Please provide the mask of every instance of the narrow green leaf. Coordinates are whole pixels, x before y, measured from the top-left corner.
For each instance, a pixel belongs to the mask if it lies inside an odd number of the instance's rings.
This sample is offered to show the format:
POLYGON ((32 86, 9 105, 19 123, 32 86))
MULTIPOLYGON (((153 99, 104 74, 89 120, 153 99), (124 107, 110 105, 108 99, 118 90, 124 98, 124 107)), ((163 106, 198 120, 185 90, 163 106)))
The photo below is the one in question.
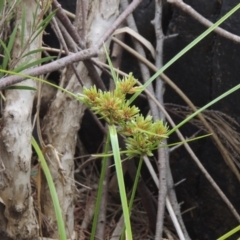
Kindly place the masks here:
POLYGON ((37 37, 44 31, 46 27, 49 23, 55 14, 56 12, 56 10, 55 10, 50 14, 38 25, 36 29, 38 31, 35 31, 35 34, 31 40, 32 43, 36 38, 37 37))
MULTIPOLYGON (((0 72, 7 74, 20 76, 21 77, 28 79, 32 79, 49 85, 50 86, 55 87, 57 89, 62 91, 63 92, 64 92, 70 96, 76 99, 77 100, 79 100, 80 99, 78 94, 75 94, 70 91, 68 91, 68 90, 61 87, 48 81, 37 77, 32 76, 22 73, 15 73, 17 72, 1 69, 0 68, 0 72)), ((0 79, 0 81, 3 80, 4 82, 4 79, 0 79)))
POLYGON ((57 9, 55 10, 49 14, 46 18, 41 21, 37 27, 37 29, 40 29, 40 27, 43 31, 45 28, 50 22, 56 13, 57 9))
POLYGON ((31 44, 43 31, 44 30, 40 29, 38 31, 37 30, 31 40, 31 44))
POLYGON ((131 228, 130 217, 127 200, 126 193, 125 185, 124 180, 122 167, 118 139, 116 128, 114 125, 109 125, 109 130, 112 148, 114 156, 114 159, 117 176, 120 194, 121 202, 123 211, 124 219, 126 230, 126 239, 128 240, 132 240, 132 232, 131 228))
POLYGON ((9 53, 11 53, 14 43, 16 39, 17 27, 19 26, 16 25, 13 30, 12 34, 10 35, 10 39, 9 39, 7 48, 8 48, 9 53))
POLYGON ((8 63, 10 58, 10 53, 7 47, 4 42, 0 39, 0 43, 2 46, 4 50, 4 56, 2 64, 2 68, 6 70, 7 68, 8 63))
POLYGON ((58 229, 60 240, 65 240, 67 239, 65 230, 65 226, 62 214, 62 211, 60 206, 58 197, 56 189, 52 178, 51 173, 49 169, 46 161, 43 154, 36 141, 32 136, 31 142, 38 156, 41 167, 45 175, 48 185, 50 193, 52 199, 57 221, 58 229))
MULTIPOLYGON (((95 238, 96 231, 97 227, 97 223, 100 210, 101 198, 103 190, 104 185, 104 179, 107 167, 107 161, 108 157, 105 155, 102 160, 101 174, 100 176, 98 190, 97 194, 97 198, 94 211, 94 215, 91 234, 90 240, 94 240, 95 238)), ((104 150, 104 154, 107 154, 109 150, 110 146, 110 136, 108 132, 104 150)))
POLYGON ((40 48, 38 49, 37 49, 30 51, 25 54, 24 54, 22 58, 23 58, 32 54, 42 52, 45 50, 41 48, 40 48))
POLYGON ((116 86, 118 79, 116 74, 114 70, 114 67, 113 66, 110 58, 106 47, 105 44, 103 44, 105 52, 108 62, 111 72, 113 79, 115 83, 116 86))
MULTIPOLYGON (((143 163, 143 157, 141 157, 139 161, 139 162, 135 178, 134 183, 132 190, 132 191, 129 203, 129 211, 131 215, 131 212, 134 200, 137 190, 137 186, 140 178, 142 165, 143 163)), ((124 234, 125 228, 124 226, 121 236, 121 240, 124 240, 124 234)))
POLYGON ((32 14, 32 26, 31 31, 34 32, 35 32, 36 25, 36 21, 38 18, 38 10, 40 6, 38 3, 35 10, 32 14))
POLYGON ((32 62, 27 64, 22 65, 24 64, 22 64, 13 70, 16 72, 20 72, 31 67, 33 67, 49 61, 57 57, 53 56, 47 56, 49 57, 45 57, 32 62))
MULTIPOLYGON (((179 145, 186 143, 189 143, 193 141, 200 140, 200 139, 208 137, 212 135, 212 133, 208 134, 207 134, 192 138, 184 140, 186 141, 175 142, 171 144, 163 145, 160 146, 162 148, 171 147, 179 145)), ((156 148, 157 149, 159 146, 157 146, 156 148)))
POLYGON ((14 89, 19 90, 32 90, 37 91, 37 89, 33 87, 25 86, 16 85, 12 86, 4 88, 4 90, 14 90, 12 89, 16 90, 14 89))
POLYGON ((240 225, 230 231, 219 238, 216 240, 224 240, 228 238, 237 232, 240 231, 240 225))
POLYGON ((3 8, 5 4, 5 0, 1 0, 0 3, 0 14, 3 10, 3 8))
POLYGON ((195 112, 186 118, 176 126, 168 132, 168 135, 170 135, 186 123, 203 111, 214 104, 226 97, 232 93, 236 91, 240 88, 240 84, 238 84, 238 85, 234 87, 222 94, 218 97, 213 100, 201 108, 199 109, 195 112))
POLYGON ((26 11, 25 6, 22 11, 22 15, 21 30, 21 47, 23 50, 24 46, 24 42, 25 32, 26 16, 26 11))
POLYGON ((130 99, 129 102, 132 103, 141 93, 146 87, 150 84, 161 74, 169 67, 181 57, 198 43, 216 28, 228 18, 235 12, 240 8, 240 3, 239 3, 231 10, 219 20, 209 28, 193 41, 189 44, 177 54, 168 62, 159 70, 143 85, 143 90, 140 91, 135 93, 130 99))

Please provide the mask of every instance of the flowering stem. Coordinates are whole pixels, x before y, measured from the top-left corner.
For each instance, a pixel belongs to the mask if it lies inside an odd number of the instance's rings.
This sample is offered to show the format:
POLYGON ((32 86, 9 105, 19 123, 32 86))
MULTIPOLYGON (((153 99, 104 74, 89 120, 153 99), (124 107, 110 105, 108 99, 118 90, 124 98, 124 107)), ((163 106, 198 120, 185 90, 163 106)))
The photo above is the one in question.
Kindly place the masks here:
POLYGON ((132 240, 132 234, 130 220, 130 216, 129 212, 125 186, 121 161, 120 152, 119 146, 117 133, 116 128, 114 125, 109 125, 109 130, 112 148, 114 156, 115 165, 117 176, 120 194, 121 201, 123 210, 124 219, 126 230, 126 239, 131 240, 132 240))

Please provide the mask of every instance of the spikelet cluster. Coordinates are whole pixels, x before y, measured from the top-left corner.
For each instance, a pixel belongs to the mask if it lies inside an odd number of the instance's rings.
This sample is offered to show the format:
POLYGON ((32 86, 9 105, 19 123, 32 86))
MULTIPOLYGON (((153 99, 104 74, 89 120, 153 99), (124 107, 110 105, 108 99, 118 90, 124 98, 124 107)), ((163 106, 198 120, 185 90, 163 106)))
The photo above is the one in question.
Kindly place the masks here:
POLYGON ((152 117, 150 116, 145 117, 141 115, 139 109, 135 106, 130 106, 129 102, 126 98, 126 94, 133 94, 141 90, 141 87, 135 86, 137 81, 131 73, 126 77, 117 82, 115 90, 111 92, 98 90, 95 86, 83 89, 84 97, 82 98, 83 102, 99 116, 104 119, 108 124, 117 126, 118 132, 125 137, 128 158, 131 158, 138 155, 144 156, 145 155, 152 156, 152 151, 157 148, 163 139, 167 137, 168 127, 160 120, 153 122, 152 117))

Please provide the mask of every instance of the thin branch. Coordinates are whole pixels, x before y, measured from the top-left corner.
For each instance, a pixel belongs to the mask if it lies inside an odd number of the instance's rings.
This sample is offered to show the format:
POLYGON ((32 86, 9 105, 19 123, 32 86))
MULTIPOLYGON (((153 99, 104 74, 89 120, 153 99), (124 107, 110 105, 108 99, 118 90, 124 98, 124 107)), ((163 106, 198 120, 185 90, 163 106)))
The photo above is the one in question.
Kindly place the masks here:
MULTIPOLYGON (((52 27, 56 34, 60 43, 63 47, 63 48, 67 55, 71 54, 70 53, 62 33, 58 24, 55 17, 53 17, 52 22, 52 27)), ((75 65, 74 67, 74 63, 70 64, 70 65, 76 76, 76 77, 78 80, 81 86, 83 86, 83 83, 79 74, 77 71, 75 65)))
MULTIPOLYGON (((110 175, 110 168, 111 162, 110 158, 107 158, 106 163, 106 170, 103 181, 103 186, 102 190, 101 199, 99 210, 98 221, 97 225, 96 234, 97 237, 95 238, 104 239, 105 230, 106 224, 106 214, 107 210, 108 194, 108 190, 110 175)), ((105 140, 106 142, 107 134, 105 136, 105 140)), ((105 130, 107 131, 107 127, 105 130)))
MULTIPOLYGON (((186 141, 186 140, 178 129, 177 128, 176 133, 181 141, 183 142, 185 148, 204 175, 216 191, 222 199, 226 204, 230 210, 237 220, 239 223, 240 221, 240 216, 237 211, 227 197, 222 191, 214 180, 204 167, 189 145, 186 141)), ((174 127, 176 126, 169 114, 168 114, 164 108, 149 92, 145 90, 148 95, 153 99, 158 107, 159 107, 166 117, 171 126, 174 127)))
POLYGON ((75 22, 80 23, 82 24, 75 24, 74 22, 74 25, 76 28, 79 35, 84 43, 85 43, 86 35, 86 28, 87 20, 86 22, 87 17, 88 7, 88 0, 78 0, 76 3, 76 15, 75 22))
MULTIPOLYGON (((115 69, 120 69, 121 64, 122 60, 123 48, 118 44, 114 42, 113 43, 113 44, 111 56, 112 63, 115 69)), ((118 35, 115 37, 121 41, 123 41, 124 40, 125 34, 123 33, 118 35)), ((114 81, 110 81, 109 88, 109 90, 113 90, 115 87, 114 81)))
POLYGON ((78 52, 79 48, 76 42, 74 41, 69 33, 62 23, 58 18, 56 18, 58 25, 64 38, 69 49, 69 54, 67 54, 63 49, 62 53, 65 53, 67 55, 78 52))
MULTIPOLYGON (((140 61, 138 61, 143 81, 146 82, 150 77, 150 72, 146 65, 140 61)), ((148 99, 148 100, 152 115, 154 120, 160 119, 159 118, 159 109, 157 108, 155 103, 149 98, 148 99)), ((167 191, 165 183, 165 187, 161 185, 159 192, 159 195, 161 195, 161 210, 162 208, 164 214, 165 204, 165 199, 167 191), (163 190, 164 192, 166 194, 163 194, 163 190)), ((146 55, 144 50, 141 44, 133 38, 132 39, 134 47, 139 54, 144 58, 146 58, 146 55)), ((138 33, 138 30, 134 19, 131 13, 126 20, 128 26, 133 30, 138 33)), ((153 214, 150 208, 148 211, 146 207, 149 220, 149 224, 151 225, 151 229, 156 231, 156 230, 155 226, 152 226, 153 222, 152 216, 156 217, 155 216, 154 212, 153 214)), ((128 8, 128 1, 126 0, 121 0, 121 7, 123 10, 128 8)), ((152 83, 147 88, 154 96, 154 91, 152 83)), ((118 43, 120 42, 118 39, 114 38, 114 42, 118 43)), ((160 159, 162 154, 160 149, 160 153, 159 157, 160 159)), ((163 179, 167 179, 164 177, 165 173, 163 174, 162 175, 163 179)), ((144 203, 144 199, 142 196, 142 200, 144 203)), ((160 169, 163 166, 159 166, 160 169)), ((164 152, 163 150, 163 154, 164 156, 164 152)), ((145 192, 144 194, 141 194, 144 196, 145 192)), ((162 214, 162 218, 163 220, 163 216, 162 214)))
MULTIPOLYGON (((178 221, 174 211, 173 210, 172 206, 169 200, 168 196, 166 196, 166 206, 168 210, 170 216, 180 240, 186 240, 184 236, 178 221)), ((151 164, 149 158, 146 156, 144 156, 144 161, 150 173, 155 184, 158 188, 159 190, 159 180, 157 174, 156 174, 154 169, 151 164)))
MULTIPOLYGON (((150 78, 150 73, 148 68, 140 61, 139 60, 139 65, 141 72, 144 83, 145 82, 150 78)), ((144 50, 142 46, 139 42, 132 38, 133 43, 134 47, 139 54, 144 58, 146 58, 146 55, 144 50)), ((126 21, 128 26, 133 30, 138 33, 138 30, 134 19, 131 13, 127 18, 126 21)), ((149 99, 148 99, 152 115, 154 120, 158 119, 158 109, 157 109, 155 104, 149 99)), ((121 8, 124 10, 128 8, 129 7, 128 2, 127 0, 121 0, 121 8)), ((146 88, 153 94, 154 94, 154 92, 152 84, 151 84, 146 88)), ((119 43, 119 40, 114 37, 115 38, 112 38, 115 42, 119 43)))
MULTIPOLYGON (((144 57, 145 55, 145 53, 141 45, 139 44, 137 45, 136 43, 135 45, 137 52, 118 39, 114 37, 112 37, 112 40, 120 45, 125 49, 135 56, 143 63, 142 66, 144 67, 142 75, 144 77, 146 72, 148 75, 148 72, 150 71, 146 70, 145 65, 147 65, 147 66, 155 71, 156 71, 157 68, 144 57)), ((153 113, 157 113, 153 115, 156 117, 158 116, 158 110, 155 110, 156 106, 153 102, 154 101, 149 101, 151 110, 153 113)), ((185 226, 182 226, 186 239, 189 239, 185 226)), ((130 24, 129 27, 131 27, 135 32, 136 30, 132 22, 130 20, 130 24)), ((166 75, 162 74, 160 78, 164 78, 170 81, 172 80, 168 79, 166 75)), ((149 88, 148 90, 149 92, 153 93, 154 96, 153 89, 152 87, 152 91, 149 91, 149 88)), ((175 204, 176 206, 177 204, 177 200, 175 204)), ((148 79, 147 77, 146 81, 148 79)), ((124 8, 124 5, 123 6, 124 8)), ((177 86, 176 87, 177 89, 177 86)))
POLYGON ((133 0, 123 12, 119 15, 118 19, 114 22, 109 30, 100 38, 98 42, 97 46, 99 49, 101 45, 102 47, 102 43, 106 41, 111 34, 121 25, 121 23, 125 21, 126 19, 134 10, 140 3, 143 0, 133 0))
MULTIPOLYGON (((57 15, 63 25, 67 30, 67 31, 72 38, 75 42, 81 49, 85 49, 85 45, 81 40, 81 38, 76 29, 72 24, 67 16, 61 7, 61 5, 56 1, 58 0, 54 0, 53 3, 53 7, 58 8, 57 15)), ((104 85, 99 75, 94 66, 90 60, 87 60, 83 61, 85 66, 87 69, 90 76, 92 80, 98 88, 104 90, 104 85)), ((73 66, 73 70, 81 86, 82 85, 83 86, 80 76, 79 77, 76 70, 73 66)), ((76 17, 74 24, 77 25, 81 25, 78 21, 80 20, 77 18, 76 17)), ((76 14, 78 15, 78 11, 76 14)))
MULTIPOLYGON (((90 48, 82 51, 65 57, 55 61, 42 66, 41 66, 26 70, 27 71, 22 72, 23 75, 34 76, 32 77, 37 76, 51 72, 58 70, 67 66, 74 62, 82 61, 88 59, 92 57, 96 57, 98 53, 98 48, 94 47, 90 48)), ((11 85, 18 83, 26 79, 26 77, 24 76, 11 75, 0 80, 0 89, 4 88, 11 85)))
MULTIPOLYGON (((212 22, 205 18, 191 7, 192 6, 188 5, 181 0, 168 0, 168 2, 172 4, 188 14, 193 18, 197 20, 198 22, 207 27, 211 27, 213 24, 212 22)), ((240 42, 240 37, 225 30, 219 27, 218 27, 213 30, 213 31, 219 35, 225 38, 235 42, 239 44, 240 42)))
MULTIPOLYGON (((159 184, 158 199, 157 218, 156 227, 155 240, 161 239, 162 237, 164 221, 165 205, 167 194, 167 163, 169 160, 169 152, 164 148, 158 148, 158 174, 159 184)), ((157 44, 156 45, 156 60, 155 62, 156 68, 160 69, 163 64, 162 60, 163 54, 163 42, 164 36, 161 23, 162 21, 162 0, 155 0, 155 16, 153 22, 154 27, 155 31, 157 44)), ((164 83, 159 77, 156 80, 156 98, 163 106, 164 83)), ((159 111, 159 118, 165 120, 164 114, 159 111)), ((164 142, 166 143, 166 139, 164 142)))
POLYGON ((186 227, 183 221, 182 215, 181 213, 179 204, 177 200, 175 189, 175 187, 184 181, 185 181, 185 179, 181 180, 181 181, 175 184, 174 184, 172 175, 169 164, 169 160, 167 163, 168 174, 167 175, 167 181, 168 197, 174 211, 181 228, 183 233, 185 237, 185 240, 190 240, 190 238, 187 231, 186 227))
POLYGON ((161 239, 162 237, 163 228, 164 222, 164 217, 166 201, 167 193, 167 174, 168 176, 167 169, 167 161, 169 161, 167 149, 163 148, 159 148, 158 151, 158 178, 159 184, 158 195, 158 199, 157 214, 156 225, 155 240, 161 239))
MULTIPOLYGON (((240 174, 237 168, 231 158, 227 150, 223 145, 221 141, 214 131, 213 129, 206 120, 202 114, 198 114, 197 116, 201 121, 206 128, 208 132, 213 134, 211 136, 221 154, 222 154, 223 158, 226 163, 236 176, 239 181, 240 181, 240 174)), ((197 109, 196 107, 192 102, 178 86, 166 75, 162 73, 160 76, 162 80, 163 80, 181 97, 184 101, 194 112, 198 110, 197 109)), ((159 70, 150 62, 145 58, 144 58, 137 52, 133 49, 128 46, 117 39, 113 38, 114 41, 118 43, 123 47, 130 52, 151 69, 156 72, 159 70)))
MULTIPOLYGON (((96 57, 98 54, 100 48, 103 44, 111 35, 116 29, 126 18, 137 6, 141 1, 142 0, 134 0, 125 11, 121 14, 120 15, 105 34, 101 37, 95 46, 93 47, 65 57, 54 62, 49 63, 35 68, 29 69, 21 73, 32 76, 37 76, 58 70, 74 62, 77 62, 89 59, 92 57, 96 57)), ((23 81, 26 77, 22 76, 7 76, 9 77, 2 78, 0 81, 0 89, 1 89, 19 82, 23 81)))
POLYGON ((119 240, 121 236, 122 230, 124 226, 124 221, 123 214, 118 221, 118 223, 117 223, 115 228, 111 236, 110 240, 119 240))
POLYGON ((85 45, 84 42, 81 41, 81 39, 77 33, 74 27, 64 11, 63 10, 61 6, 58 2, 57 0, 53 0, 52 5, 53 5, 53 9, 57 9, 56 15, 61 21, 65 27, 68 31, 71 36, 78 45, 83 49, 85 49, 85 45))

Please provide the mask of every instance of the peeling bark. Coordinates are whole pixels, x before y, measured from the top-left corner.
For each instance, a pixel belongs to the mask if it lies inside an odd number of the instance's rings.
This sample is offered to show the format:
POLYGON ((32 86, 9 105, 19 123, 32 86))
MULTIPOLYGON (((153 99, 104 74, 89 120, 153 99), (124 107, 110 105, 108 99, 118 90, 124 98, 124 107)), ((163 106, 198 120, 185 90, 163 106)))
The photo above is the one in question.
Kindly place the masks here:
MULTIPOLYGON (((35 92, 31 90, 8 90, 5 95, 6 99, 3 114, 1 121, 0 144, 0 159, 5 166, 5 170, 0 172, 0 195, 3 205, 0 209, 1 220, 0 233, 6 237, 3 239, 36 239, 38 235, 38 225, 33 205, 33 199, 31 195, 30 173, 31 171, 31 157, 32 153, 31 144, 31 135, 32 129, 31 120, 32 108, 35 92)), ((38 48, 41 46, 41 35, 34 40, 30 45, 28 41, 32 33, 33 15, 36 11, 37 5, 35 1, 29 0, 24 0, 15 9, 16 19, 15 23, 18 27, 13 49, 11 66, 18 66, 26 61, 27 57, 22 58, 23 54, 38 48), (26 46, 21 46, 22 20, 23 9, 26 9, 25 24, 25 28, 23 42, 26 46)), ((37 88, 36 82, 28 79, 20 84, 21 85, 37 88)), ((28 57, 32 61, 40 58, 40 54, 33 54, 28 57)))
MULTIPOLYGON (((46 116, 44 119, 43 128, 43 138, 46 145, 51 144, 53 148, 48 148, 47 154, 47 158, 59 198, 60 204, 65 222, 66 230, 68 237, 70 237, 73 231, 74 223, 74 218, 73 214, 74 208, 74 184, 73 180, 74 176, 74 158, 77 135, 83 114, 86 107, 80 102, 78 102, 59 90, 55 99, 52 103, 46 116)), ((88 1, 88 10, 86 24, 86 46, 91 47, 95 45, 99 39, 109 28, 118 15, 119 1, 117 0, 109 0, 93 1, 88 1)), ((54 231, 50 233, 46 233, 49 237, 56 238, 58 237, 55 215, 47 184, 43 184, 42 196, 43 212, 47 217, 54 231)), ((69 68, 66 68, 61 77, 61 86, 64 86, 66 89, 75 93, 81 93, 82 89, 76 77, 69 68)), ((93 84, 86 69, 81 61, 76 68, 85 86, 88 87, 93 84)), ((102 48, 99 53, 98 60, 105 61, 105 54, 102 48)))

